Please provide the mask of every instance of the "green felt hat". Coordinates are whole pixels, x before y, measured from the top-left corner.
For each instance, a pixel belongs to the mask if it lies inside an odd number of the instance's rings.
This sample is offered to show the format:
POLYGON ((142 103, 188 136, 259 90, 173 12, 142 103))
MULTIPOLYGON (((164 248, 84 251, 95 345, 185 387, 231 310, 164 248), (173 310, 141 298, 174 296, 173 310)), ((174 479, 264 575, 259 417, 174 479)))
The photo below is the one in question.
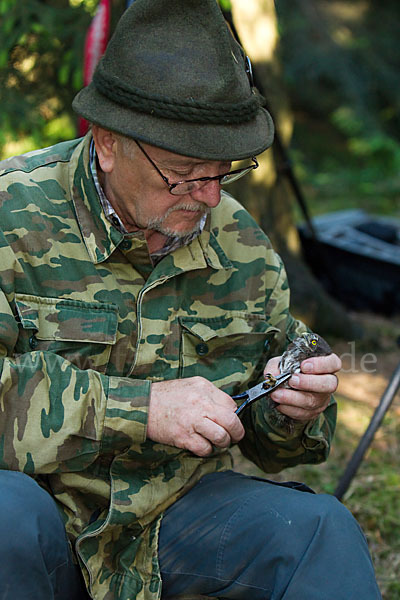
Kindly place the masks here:
POLYGON ((73 102, 74 110, 89 121, 111 130, 182 155, 213 160, 235 160, 257 155, 270 146, 273 140, 273 124, 270 115, 262 106, 259 96, 251 85, 246 66, 246 57, 243 50, 233 38, 225 22, 216 0, 136 0, 123 14, 89 85, 79 92, 73 102))

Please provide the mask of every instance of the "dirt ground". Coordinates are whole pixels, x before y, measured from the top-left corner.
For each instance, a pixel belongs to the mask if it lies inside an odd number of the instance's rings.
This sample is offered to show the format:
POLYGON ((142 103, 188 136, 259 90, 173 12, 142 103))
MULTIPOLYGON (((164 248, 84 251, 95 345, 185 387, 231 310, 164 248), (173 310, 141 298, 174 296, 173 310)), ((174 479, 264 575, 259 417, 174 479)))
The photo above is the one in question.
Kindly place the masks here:
MULTIPOLYGON (((343 368, 340 373, 338 390, 339 394, 356 402, 361 402, 376 407, 380 399, 396 369, 400 364, 400 315, 390 318, 369 314, 357 314, 353 317, 361 324, 364 330, 364 337, 359 340, 337 342, 333 347, 334 351, 342 358, 343 368)), ((400 416, 400 389, 395 396, 389 410, 400 416)))

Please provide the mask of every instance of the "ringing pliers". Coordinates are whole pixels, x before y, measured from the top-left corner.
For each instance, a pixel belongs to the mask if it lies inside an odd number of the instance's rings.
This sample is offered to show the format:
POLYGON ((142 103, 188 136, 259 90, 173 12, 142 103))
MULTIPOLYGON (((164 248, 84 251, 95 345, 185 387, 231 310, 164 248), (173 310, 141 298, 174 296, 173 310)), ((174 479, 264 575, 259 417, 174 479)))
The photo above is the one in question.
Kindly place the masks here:
POLYGON ((286 372, 275 377, 271 374, 266 374, 264 380, 260 383, 250 388, 246 391, 240 394, 231 397, 235 400, 243 399, 244 400, 234 412, 239 415, 245 408, 257 400, 269 394, 289 379, 294 374, 291 372, 286 372))

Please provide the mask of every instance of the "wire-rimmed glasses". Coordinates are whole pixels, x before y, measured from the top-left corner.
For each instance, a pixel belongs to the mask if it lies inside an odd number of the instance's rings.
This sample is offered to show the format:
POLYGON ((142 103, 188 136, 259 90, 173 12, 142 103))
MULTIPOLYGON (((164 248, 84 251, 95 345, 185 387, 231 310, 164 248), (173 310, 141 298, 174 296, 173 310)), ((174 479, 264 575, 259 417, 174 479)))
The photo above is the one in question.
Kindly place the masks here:
POLYGON ((219 181, 219 185, 225 185, 233 182, 255 169, 259 166, 257 159, 252 157, 253 164, 243 168, 237 169, 212 177, 204 177, 180 181, 174 183, 170 183, 167 177, 163 174, 155 163, 137 140, 134 140, 144 155, 151 164, 152 165, 169 188, 169 192, 174 195, 183 195, 194 191, 204 186, 211 181, 219 181))

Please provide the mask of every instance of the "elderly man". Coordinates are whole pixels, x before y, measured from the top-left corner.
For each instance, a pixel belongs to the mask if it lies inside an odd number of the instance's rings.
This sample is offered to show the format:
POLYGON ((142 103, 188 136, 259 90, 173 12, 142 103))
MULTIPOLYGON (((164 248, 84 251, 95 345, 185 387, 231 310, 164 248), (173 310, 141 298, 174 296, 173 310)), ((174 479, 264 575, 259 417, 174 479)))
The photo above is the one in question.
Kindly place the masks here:
POLYGON ((253 219, 220 187, 257 167, 256 156, 272 144, 273 126, 249 80, 246 58, 226 27, 215 0, 136 0, 121 20, 91 83, 74 100, 74 109, 93 124, 88 136, 3 162, 1 180, 1 282, 0 513, 1 598, 45 600, 49 599, 146 600, 190 594, 237 599, 376 599, 380 597, 365 539, 355 520, 338 501, 295 484, 282 484, 234 473, 228 448, 237 443, 243 454, 269 473, 301 463, 319 463, 327 457, 335 422, 335 403, 331 398, 341 361, 334 354, 305 360, 289 387, 272 394, 286 422, 276 419, 277 409, 261 399, 238 417, 233 396, 262 378, 263 370, 276 372, 278 357, 305 326, 290 315, 287 282, 283 266, 253 219))

